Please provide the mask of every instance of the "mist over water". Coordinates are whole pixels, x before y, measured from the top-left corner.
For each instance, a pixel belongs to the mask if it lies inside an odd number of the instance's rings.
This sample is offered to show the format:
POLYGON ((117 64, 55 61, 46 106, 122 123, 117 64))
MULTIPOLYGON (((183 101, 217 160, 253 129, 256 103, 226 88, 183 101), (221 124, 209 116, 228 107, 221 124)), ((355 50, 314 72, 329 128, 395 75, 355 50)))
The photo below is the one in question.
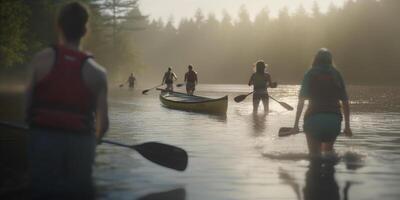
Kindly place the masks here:
MULTIPOLYGON (((278 104, 270 100, 271 112, 267 115, 262 115, 261 108, 258 115, 253 115, 251 96, 241 103, 235 103, 232 97, 248 92, 249 88, 244 85, 199 85, 198 95, 218 97, 230 94, 227 116, 217 116, 173 110, 161 106, 158 97, 158 93, 154 91, 142 96, 140 91, 130 91, 126 89, 112 89, 110 98, 111 128, 106 138, 131 144, 153 141, 158 141, 179 146, 187 150, 189 157, 189 166, 185 172, 178 172, 160 167, 146 160, 133 151, 104 144, 98 147, 95 170, 95 180, 100 199, 153 199, 161 197, 173 199, 344 199, 346 195, 348 199, 399 199, 400 193, 397 188, 400 181, 400 109, 397 105, 400 97, 400 88, 386 87, 349 86, 352 112, 351 119, 354 137, 350 139, 340 136, 335 146, 339 157, 338 163, 333 166, 321 168, 311 164, 307 157, 306 141, 303 134, 282 138, 277 135, 279 127, 292 126, 295 112, 287 111, 278 104)), ((282 86, 270 90, 270 95, 295 107, 297 100, 298 86, 282 86)))

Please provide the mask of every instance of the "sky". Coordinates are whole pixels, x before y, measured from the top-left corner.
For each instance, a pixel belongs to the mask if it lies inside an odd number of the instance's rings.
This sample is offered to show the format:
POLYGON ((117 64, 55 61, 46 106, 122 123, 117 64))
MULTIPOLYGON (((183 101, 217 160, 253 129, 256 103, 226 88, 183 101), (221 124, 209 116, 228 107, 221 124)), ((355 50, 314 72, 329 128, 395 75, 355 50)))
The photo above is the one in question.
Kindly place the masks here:
POLYGON ((324 13, 331 3, 341 7, 346 0, 139 0, 140 8, 144 15, 149 15, 151 20, 160 18, 167 20, 172 16, 176 25, 182 17, 191 18, 199 7, 207 16, 207 13, 214 13, 219 19, 223 10, 225 10, 234 18, 235 18, 240 7, 244 5, 250 13, 250 17, 253 18, 262 9, 266 7, 270 10, 272 17, 276 16, 278 12, 282 7, 287 6, 292 13, 302 3, 306 10, 310 11, 314 2, 317 2, 324 13))

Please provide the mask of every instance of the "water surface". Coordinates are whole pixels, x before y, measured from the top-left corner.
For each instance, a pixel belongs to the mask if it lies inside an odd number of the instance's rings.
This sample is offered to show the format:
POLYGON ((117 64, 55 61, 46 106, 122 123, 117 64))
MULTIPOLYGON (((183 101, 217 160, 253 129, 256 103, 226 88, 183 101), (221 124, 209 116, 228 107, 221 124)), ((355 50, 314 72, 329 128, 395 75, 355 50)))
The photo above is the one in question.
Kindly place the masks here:
MULTIPOLYGON (((293 125, 295 112, 286 110, 271 100, 269 115, 263 115, 261 111, 256 116, 252 112, 251 96, 241 103, 235 103, 232 97, 249 92, 249 87, 242 85, 200 85, 196 94, 212 97, 230 95, 227 116, 217 116, 173 110, 161 106, 156 91, 152 91, 147 95, 142 95, 140 90, 114 89, 110 92, 110 106, 111 128, 106 138, 130 144, 135 144, 150 141, 156 141, 179 146, 188 151, 190 164, 185 172, 179 172, 161 167, 148 161, 133 151, 105 144, 98 147, 95 169, 95 180, 99 199, 188 199, 192 200, 213 199, 370 199, 400 199, 400 191, 397 187, 400 183, 400 87, 376 87, 354 86, 349 88, 352 112, 351 121, 354 134, 353 138, 338 137, 336 149, 341 159, 334 167, 321 168, 310 164, 307 158, 307 148, 305 138, 303 134, 282 138, 277 137, 279 127, 293 125)), ((280 86, 270 92, 272 96, 295 107, 297 102, 298 86, 280 86)))

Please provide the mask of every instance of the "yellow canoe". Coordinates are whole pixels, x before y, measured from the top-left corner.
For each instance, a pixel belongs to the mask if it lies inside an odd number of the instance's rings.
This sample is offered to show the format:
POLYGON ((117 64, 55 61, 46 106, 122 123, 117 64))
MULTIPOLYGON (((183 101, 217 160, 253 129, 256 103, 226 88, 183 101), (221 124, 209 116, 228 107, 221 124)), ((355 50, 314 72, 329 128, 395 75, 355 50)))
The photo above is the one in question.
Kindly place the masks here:
POLYGON ((160 96, 160 100, 164 106, 168 107, 168 108, 188 111, 205 113, 216 114, 225 114, 227 110, 228 102, 228 95, 221 98, 214 99, 206 97, 196 96, 190 96, 186 94, 177 92, 161 92, 160 96))

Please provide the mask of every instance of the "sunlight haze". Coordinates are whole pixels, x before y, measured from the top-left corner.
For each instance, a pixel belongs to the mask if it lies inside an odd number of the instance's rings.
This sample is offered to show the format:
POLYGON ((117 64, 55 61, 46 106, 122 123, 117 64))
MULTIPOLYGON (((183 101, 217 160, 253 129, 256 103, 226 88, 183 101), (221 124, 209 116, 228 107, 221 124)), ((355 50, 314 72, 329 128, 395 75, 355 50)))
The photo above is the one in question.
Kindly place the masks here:
POLYGON ((209 13, 215 13, 217 17, 220 17, 223 10, 225 10, 235 18, 237 12, 242 4, 248 9, 249 13, 252 18, 263 8, 268 8, 271 12, 271 16, 276 16, 280 9, 286 6, 292 12, 302 4, 308 12, 311 10, 314 2, 318 2, 320 7, 323 12, 326 11, 330 4, 334 4, 337 6, 341 6, 346 0, 269 0, 167 0, 139 0, 140 8, 145 15, 149 15, 151 19, 156 19, 161 18, 166 21, 172 16, 175 22, 178 23, 181 18, 188 18, 192 17, 196 10, 199 8, 207 15, 209 13))

